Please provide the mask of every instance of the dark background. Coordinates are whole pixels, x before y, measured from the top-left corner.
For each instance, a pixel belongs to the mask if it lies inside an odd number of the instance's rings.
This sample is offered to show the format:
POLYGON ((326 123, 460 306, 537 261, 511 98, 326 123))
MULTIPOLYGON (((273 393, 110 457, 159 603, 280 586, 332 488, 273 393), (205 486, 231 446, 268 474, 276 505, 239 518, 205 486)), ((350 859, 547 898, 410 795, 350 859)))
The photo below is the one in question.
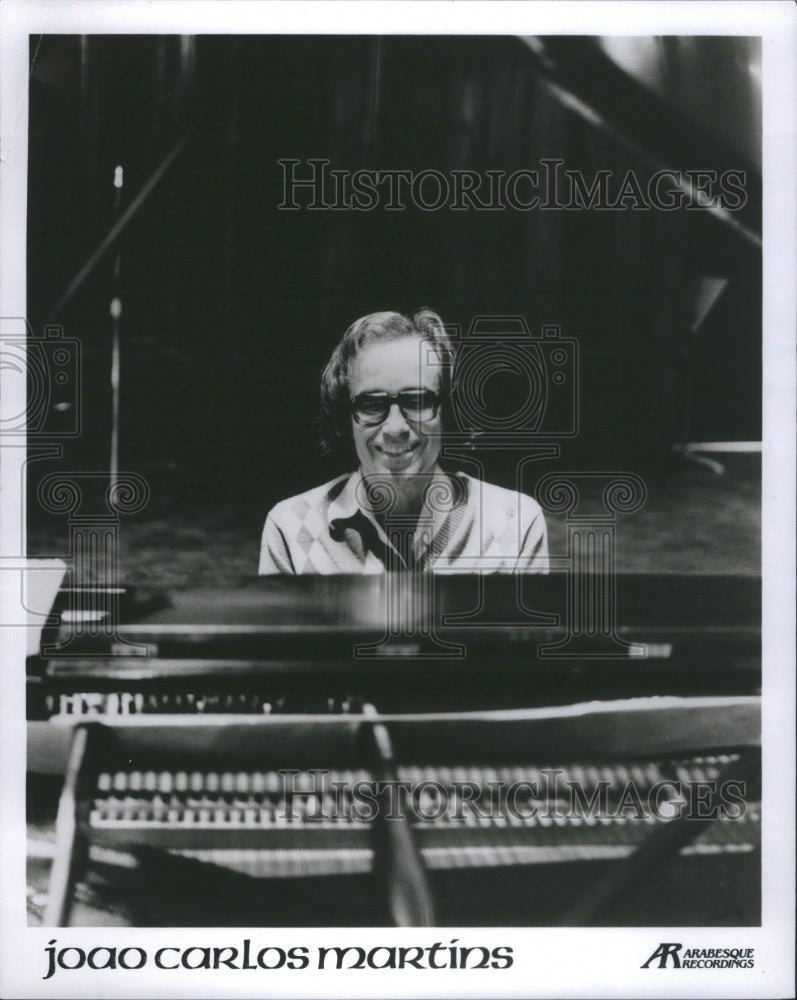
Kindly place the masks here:
MULTIPOLYGON (((562 447, 562 464, 571 468, 608 462, 637 470, 665 462, 678 441, 761 440, 760 106, 748 71, 758 52, 755 39, 645 39, 647 60, 621 68, 595 39, 487 37, 47 37, 31 39, 28 262, 29 320, 35 333, 54 322, 83 346, 82 433, 64 445, 63 458, 31 463, 31 480, 57 469, 107 469, 110 437, 110 300, 117 292, 122 301, 120 467, 146 475, 157 503, 251 501, 259 510, 345 470, 318 455, 316 412, 318 374, 344 329, 364 312, 428 305, 464 328, 479 314, 521 314, 534 332, 552 322, 580 344, 581 433, 562 447), (558 157, 590 179, 601 168, 619 178, 632 168, 643 184, 656 168, 746 170, 748 202, 729 225, 703 211, 402 211, 280 211, 282 175, 279 158, 328 157, 334 169, 535 169, 542 157, 558 157), (64 290, 170 151, 187 134, 186 144, 119 237, 62 305, 64 290), (728 278, 727 288, 696 333, 690 331, 700 278, 728 278), (112 181, 116 164, 124 166, 124 186, 117 206, 112 181)), ((516 455, 482 454, 488 479, 511 486, 516 455)))

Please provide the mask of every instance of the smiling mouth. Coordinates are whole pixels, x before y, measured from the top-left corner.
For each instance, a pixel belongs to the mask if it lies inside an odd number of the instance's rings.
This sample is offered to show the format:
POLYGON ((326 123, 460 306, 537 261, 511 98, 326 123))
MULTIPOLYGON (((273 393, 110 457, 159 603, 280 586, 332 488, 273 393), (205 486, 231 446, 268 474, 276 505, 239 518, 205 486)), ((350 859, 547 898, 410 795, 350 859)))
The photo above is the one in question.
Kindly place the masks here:
POLYGON ((417 448, 417 444, 412 444, 405 447, 394 449, 389 449, 384 446, 380 446, 378 450, 388 457, 399 457, 410 453, 417 448))

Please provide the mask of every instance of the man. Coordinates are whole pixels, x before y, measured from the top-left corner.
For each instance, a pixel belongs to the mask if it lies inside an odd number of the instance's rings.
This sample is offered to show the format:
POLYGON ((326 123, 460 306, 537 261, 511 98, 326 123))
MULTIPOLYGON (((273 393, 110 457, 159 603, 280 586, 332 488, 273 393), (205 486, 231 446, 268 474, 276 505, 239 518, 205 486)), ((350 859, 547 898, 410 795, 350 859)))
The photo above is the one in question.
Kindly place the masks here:
POLYGON ((463 473, 446 473, 438 464, 443 434, 450 421, 454 349, 439 315, 425 308, 408 317, 391 311, 366 315, 350 326, 333 353, 321 377, 322 440, 327 448, 343 442, 352 442, 360 467, 322 486, 278 503, 267 517, 262 537, 260 574, 364 574, 396 570, 447 572, 547 572, 547 539, 545 521, 538 503, 528 496, 481 482, 463 473))

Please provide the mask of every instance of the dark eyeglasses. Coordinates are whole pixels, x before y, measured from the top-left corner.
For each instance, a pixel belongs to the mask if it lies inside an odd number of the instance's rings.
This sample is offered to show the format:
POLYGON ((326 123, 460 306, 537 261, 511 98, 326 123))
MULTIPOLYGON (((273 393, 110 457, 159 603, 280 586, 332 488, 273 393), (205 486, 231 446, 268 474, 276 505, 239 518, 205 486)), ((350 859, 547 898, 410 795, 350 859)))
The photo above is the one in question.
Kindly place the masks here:
POLYGON ((358 394, 352 401, 351 408, 354 419, 361 425, 372 426, 378 425, 386 420, 394 403, 397 403, 405 419, 415 422, 427 421, 436 418, 440 405, 440 397, 432 390, 406 390, 395 395, 379 392, 358 394))

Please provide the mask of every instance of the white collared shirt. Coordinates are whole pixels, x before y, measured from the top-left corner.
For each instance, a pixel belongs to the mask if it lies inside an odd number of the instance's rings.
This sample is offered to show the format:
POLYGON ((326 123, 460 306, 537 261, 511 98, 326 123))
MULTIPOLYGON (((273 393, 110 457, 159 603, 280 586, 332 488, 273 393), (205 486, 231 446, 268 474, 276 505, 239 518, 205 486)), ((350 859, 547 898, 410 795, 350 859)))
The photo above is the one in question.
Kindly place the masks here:
POLYGON ((370 507, 360 471, 339 477, 324 485, 277 503, 268 516, 263 530, 259 574, 369 574, 409 568, 444 573, 516 572, 543 573, 548 571, 547 533, 543 512, 535 500, 524 494, 488 484, 460 472, 450 475, 437 468, 431 479, 414 533, 409 561, 400 554, 400 545, 393 529, 396 522, 386 515, 383 528, 370 507))

